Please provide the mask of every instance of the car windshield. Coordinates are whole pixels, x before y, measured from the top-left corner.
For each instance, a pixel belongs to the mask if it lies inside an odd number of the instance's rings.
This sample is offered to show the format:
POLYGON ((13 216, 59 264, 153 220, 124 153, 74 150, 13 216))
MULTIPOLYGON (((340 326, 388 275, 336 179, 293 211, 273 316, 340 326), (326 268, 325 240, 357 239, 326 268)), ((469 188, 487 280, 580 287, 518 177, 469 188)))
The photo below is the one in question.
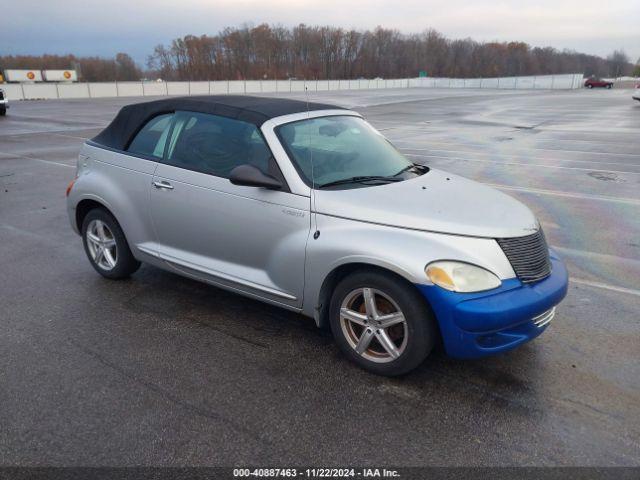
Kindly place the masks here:
POLYGON ((352 116, 329 116, 302 120, 282 125, 277 130, 278 136, 305 182, 320 188, 324 186, 338 186, 346 188, 377 184, 400 180, 424 173, 424 169, 412 171, 414 165, 407 159, 376 130, 361 118, 352 116))

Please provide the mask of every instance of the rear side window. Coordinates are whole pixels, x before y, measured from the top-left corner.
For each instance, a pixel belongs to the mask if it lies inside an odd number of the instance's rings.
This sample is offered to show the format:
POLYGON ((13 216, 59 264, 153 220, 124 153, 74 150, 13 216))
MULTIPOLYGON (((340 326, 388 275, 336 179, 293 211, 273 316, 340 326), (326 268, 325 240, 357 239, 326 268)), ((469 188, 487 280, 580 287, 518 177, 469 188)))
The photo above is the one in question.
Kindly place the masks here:
POLYGON ((166 163, 179 167, 225 178, 229 177, 231 171, 236 167, 243 164, 252 164, 264 172, 269 173, 271 153, 262 136, 255 125, 241 121, 213 115, 193 112, 177 112, 167 154, 166 163))
POLYGON ((149 121, 138 133, 127 149, 130 153, 162 159, 170 127, 173 114, 164 114, 155 117, 149 121))

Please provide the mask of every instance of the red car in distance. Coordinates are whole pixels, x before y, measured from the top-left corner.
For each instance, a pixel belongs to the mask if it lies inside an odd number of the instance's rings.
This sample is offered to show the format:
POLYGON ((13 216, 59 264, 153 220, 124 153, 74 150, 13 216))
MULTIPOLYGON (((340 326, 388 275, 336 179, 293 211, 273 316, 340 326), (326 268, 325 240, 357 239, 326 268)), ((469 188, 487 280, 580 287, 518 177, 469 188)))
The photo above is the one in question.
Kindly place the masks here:
POLYGON ((611 89, 613 85, 613 82, 603 80, 595 77, 588 78, 585 82, 584 86, 587 88, 606 88, 611 89))

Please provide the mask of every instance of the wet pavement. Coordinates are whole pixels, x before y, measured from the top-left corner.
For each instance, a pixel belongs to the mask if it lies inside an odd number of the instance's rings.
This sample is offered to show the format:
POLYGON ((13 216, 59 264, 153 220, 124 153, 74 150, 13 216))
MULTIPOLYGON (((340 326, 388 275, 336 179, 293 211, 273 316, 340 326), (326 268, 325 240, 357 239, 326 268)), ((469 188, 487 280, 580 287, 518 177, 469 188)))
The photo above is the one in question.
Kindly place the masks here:
POLYGON ((378 377, 358 369, 342 356, 328 333, 316 329, 313 320, 144 265, 129 281, 114 282, 98 277, 85 258, 80 238, 71 231, 66 217, 64 191, 72 177, 79 145, 106 125, 121 106, 140 98, 14 102, 0 127, 0 465, 309 465, 321 466, 520 465, 640 465, 640 103, 631 101, 631 90, 546 92, 542 91, 410 90, 312 93, 311 98, 350 107, 362 113, 413 160, 493 185, 527 204, 539 216, 550 244, 564 257, 571 274, 570 290, 550 327, 541 337, 506 355, 474 361, 455 361, 437 352, 414 372, 396 380, 378 377))

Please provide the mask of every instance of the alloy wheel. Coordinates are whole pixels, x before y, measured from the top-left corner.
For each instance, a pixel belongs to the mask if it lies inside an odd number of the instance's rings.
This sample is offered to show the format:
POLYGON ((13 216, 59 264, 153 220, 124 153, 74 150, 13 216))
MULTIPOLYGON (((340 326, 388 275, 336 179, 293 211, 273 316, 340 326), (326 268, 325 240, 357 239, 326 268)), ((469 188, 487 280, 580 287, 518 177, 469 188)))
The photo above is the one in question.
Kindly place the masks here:
POLYGON ((118 258, 117 246, 115 238, 112 232, 107 225, 107 224, 100 220, 96 219, 90 222, 86 232, 86 237, 88 249, 92 259, 96 265, 105 270, 111 270, 116 266, 118 258))
POLYGON ((408 331, 406 319, 398 304, 389 296, 383 292, 372 288, 364 287, 351 291, 344 299, 340 308, 340 323, 344 336, 349 344, 359 355, 368 360, 378 363, 385 363, 393 361, 400 357, 406 348, 408 339, 408 331))

